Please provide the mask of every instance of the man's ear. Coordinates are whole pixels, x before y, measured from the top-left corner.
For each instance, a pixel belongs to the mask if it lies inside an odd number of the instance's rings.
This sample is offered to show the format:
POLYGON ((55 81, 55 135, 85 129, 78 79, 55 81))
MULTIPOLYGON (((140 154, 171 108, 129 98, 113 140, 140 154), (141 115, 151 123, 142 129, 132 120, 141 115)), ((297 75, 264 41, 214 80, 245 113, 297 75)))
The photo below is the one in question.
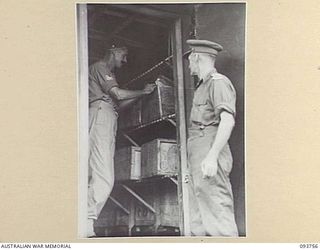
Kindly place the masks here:
POLYGON ((202 59, 199 53, 198 53, 196 54, 195 55, 195 61, 198 62, 202 60, 202 59))
POLYGON ((113 51, 111 51, 110 55, 110 59, 114 60, 115 58, 115 52, 113 51))

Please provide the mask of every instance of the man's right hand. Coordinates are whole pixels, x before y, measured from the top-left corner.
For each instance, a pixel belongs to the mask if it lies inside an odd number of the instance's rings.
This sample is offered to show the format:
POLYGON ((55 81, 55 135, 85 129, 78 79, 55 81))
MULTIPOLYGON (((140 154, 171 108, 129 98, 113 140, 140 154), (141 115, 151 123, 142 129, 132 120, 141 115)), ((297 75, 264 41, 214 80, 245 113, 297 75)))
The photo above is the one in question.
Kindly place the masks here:
POLYGON ((152 84, 154 83, 150 84, 147 84, 143 90, 144 90, 145 94, 149 94, 153 92, 156 87, 156 84, 152 84))

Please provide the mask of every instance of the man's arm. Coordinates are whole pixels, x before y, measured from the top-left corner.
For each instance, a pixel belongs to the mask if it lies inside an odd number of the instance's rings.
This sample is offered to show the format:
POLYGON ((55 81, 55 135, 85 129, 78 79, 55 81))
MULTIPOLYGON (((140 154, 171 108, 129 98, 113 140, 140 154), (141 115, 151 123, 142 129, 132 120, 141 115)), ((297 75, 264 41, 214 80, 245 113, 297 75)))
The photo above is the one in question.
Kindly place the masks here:
POLYGON ((216 175, 217 173, 218 161, 218 157, 223 147, 225 146, 229 139, 231 135, 231 133, 235 123, 234 116, 226 111, 222 111, 220 115, 220 121, 215 139, 213 144, 205 159, 203 160, 201 164, 201 168, 203 173, 203 177, 212 177, 216 175))
POLYGON ((146 93, 145 90, 128 90, 122 89, 118 87, 113 87, 109 92, 112 97, 118 101, 120 101, 137 98, 142 96, 147 94, 146 93))
POLYGON ((140 99, 139 98, 138 96, 137 98, 127 99, 129 100, 124 100, 119 102, 119 108, 121 111, 129 107, 131 107, 129 106, 133 104, 140 99))
POLYGON ((138 98, 148 94, 152 93, 154 89, 157 86, 154 84, 147 84, 143 90, 130 90, 122 89, 118 87, 114 87, 109 90, 109 92, 113 98, 117 99, 116 100, 121 102, 121 101, 138 98))

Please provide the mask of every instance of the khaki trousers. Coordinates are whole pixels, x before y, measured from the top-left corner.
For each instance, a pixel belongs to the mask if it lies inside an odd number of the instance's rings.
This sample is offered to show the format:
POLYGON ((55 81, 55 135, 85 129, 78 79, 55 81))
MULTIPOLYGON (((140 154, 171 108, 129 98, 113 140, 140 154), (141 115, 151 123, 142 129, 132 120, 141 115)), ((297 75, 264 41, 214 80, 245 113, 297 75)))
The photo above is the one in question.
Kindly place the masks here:
POLYGON ((88 202, 88 219, 97 219, 111 192, 114 184, 114 162, 115 140, 117 128, 117 120, 118 116, 112 105, 102 101, 96 101, 90 105, 89 110, 89 179, 88 202))
POLYGON ((234 211, 233 197, 231 185, 229 178, 229 174, 232 168, 232 155, 228 144, 223 148, 218 158, 218 168, 217 175, 213 177, 204 179, 202 173, 200 165, 202 161, 206 156, 214 142, 217 131, 217 127, 213 126, 209 126, 202 130, 198 128, 189 129, 188 148, 188 165, 190 173, 190 181, 189 185, 191 233, 195 236, 238 236, 238 230, 235 222, 234 211))

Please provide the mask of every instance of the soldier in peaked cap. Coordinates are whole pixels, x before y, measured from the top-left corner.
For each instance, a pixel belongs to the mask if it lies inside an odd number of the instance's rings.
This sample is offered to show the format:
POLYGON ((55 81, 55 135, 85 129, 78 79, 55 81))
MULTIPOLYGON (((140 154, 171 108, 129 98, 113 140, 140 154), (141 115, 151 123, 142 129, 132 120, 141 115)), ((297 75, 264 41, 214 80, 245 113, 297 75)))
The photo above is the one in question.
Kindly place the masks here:
POLYGON ((114 45, 107 50, 104 58, 90 66, 89 73, 89 166, 89 175, 88 206, 87 237, 95 236, 94 227, 94 222, 98 217, 112 190, 114 183, 114 162, 115 140, 117 128, 118 109, 127 107, 139 98, 152 92, 156 86, 155 84, 147 84, 143 90, 126 90, 120 88, 113 73, 115 68, 120 68, 123 64, 127 62, 127 58, 128 51, 126 47, 114 45))
POLYGON ((235 123, 235 114, 236 92, 231 82, 226 76, 219 74, 215 68, 215 60, 217 55, 223 48, 221 45, 207 40, 186 40, 191 49, 187 54, 189 61, 190 74, 197 75, 200 80, 196 85, 190 117, 190 121, 188 143, 188 165, 190 177, 189 187, 191 231, 192 235, 199 236, 238 236, 238 230, 235 222, 233 196, 229 177, 232 167, 232 157, 228 142, 235 123))
POLYGON ((220 44, 206 40, 189 39, 188 41, 187 39, 187 44, 189 44, 190 48, 190 49, 186 55, 184 56, 188 56, 192 53, 199 53, 208 54, 213 56, 217 56, 219 52, 223 50, 223 48, 220 44))

